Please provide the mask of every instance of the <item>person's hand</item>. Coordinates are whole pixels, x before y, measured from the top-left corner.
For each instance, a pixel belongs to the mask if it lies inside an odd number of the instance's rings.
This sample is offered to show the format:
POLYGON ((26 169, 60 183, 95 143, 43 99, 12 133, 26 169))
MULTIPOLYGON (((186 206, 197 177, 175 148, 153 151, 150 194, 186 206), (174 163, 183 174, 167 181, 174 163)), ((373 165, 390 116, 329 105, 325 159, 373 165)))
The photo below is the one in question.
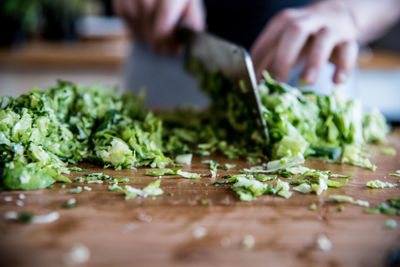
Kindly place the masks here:
POLYGON ((177 27, 180 25, 199 31, 203 29, 205 24, 204 19, 204 9, 201 0, 114 0, 113 2, 116 13, 124 18, 136 38, 142 39, 151 45, 155 51, 163 53, 164 52, 174 53, 178 48, 175 35, 177 27))
POLYGON ((301 78, 305 83, 312 84, 317 80, 320 71, 323 65, 330 59, 335 65, 335 72, 333 78, 334 83, 340 83, 344 81, 356 64, 358 49, 357 40, 359 36, 359 31, 351 13, 343 6, 335 5, 335 1, 322 1, 314 5, 302 8, 294 9, 286 9, 276 15, 266 26, 252 47, 251 53, 258 78, 263 70, 268 70, 280 81, 286 82, 293 67, 301 60, 305 60, 305 66, 301 74, 301 78))

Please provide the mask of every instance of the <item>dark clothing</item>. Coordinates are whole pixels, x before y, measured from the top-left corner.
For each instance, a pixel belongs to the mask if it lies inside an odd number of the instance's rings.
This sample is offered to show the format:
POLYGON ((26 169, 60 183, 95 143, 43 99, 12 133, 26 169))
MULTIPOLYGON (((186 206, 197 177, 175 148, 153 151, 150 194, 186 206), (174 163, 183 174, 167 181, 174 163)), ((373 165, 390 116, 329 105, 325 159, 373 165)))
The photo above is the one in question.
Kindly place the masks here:
POLYGON ((240 44, 246 48, 249 49, 271 17, 280 11, 285 8, 303 6, 312 1, 308 0, 246 0, 204 0, 206 11, 206 21, 208 31, 233 42, 240 44))

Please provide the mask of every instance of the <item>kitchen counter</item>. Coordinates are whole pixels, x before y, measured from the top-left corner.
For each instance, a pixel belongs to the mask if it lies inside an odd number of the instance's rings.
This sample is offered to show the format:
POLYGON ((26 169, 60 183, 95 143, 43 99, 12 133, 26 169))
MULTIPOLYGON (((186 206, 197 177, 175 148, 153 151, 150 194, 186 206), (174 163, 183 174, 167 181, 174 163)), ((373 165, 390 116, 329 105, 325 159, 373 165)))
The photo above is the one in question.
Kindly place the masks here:
MULTIPOLYGON (((387 146, 371 146, 372 160, 379 168, 374 172, 348 165, 329 164, 319 160, 307 160, 305 166, 345 174, 353 174, 347 185, 341 188, 331 188, 319 195, 305 195, 295 192, 290 199, 267 195, 248 203, 239 201, 237 195, 229 189, 229 185, 210 185, 214 181, 210 176, 194 180, 165 175, 160 183, 164 193, 161 197, 138 198, 125 201, 122 193, 107 191, 107 185, 89 184, 91 190, 76 194, 69 193, 69 189, 83 184, 73 183, 63 188, 59 182, 49 189, 30 191, 12 191, 0 192, 0 213, 2 217, 8 211, 21 211, 44 214, 54 211, 59 212, 60 218, 51 224, 26 224, 0 219, 0 266, 62 266, 68 263, 68 254, 75 245, 81 244, 88 248, 91 256, 85 266, 280 266, 383 266, 391 250, 400 250, 400 226, 395 229, 389 229, 385 226, 387 219, 394 219, 400 224, 400 217, 365 213, 363 207, 348 204, 344 204, 344 211, 338 212, 339 205, 328 200, 330 194, 345 194, 354 198, 369 201, 372 207, 390 197, 400 197, 400 187, 381 189, 366 189, 366 181, 377 179, 399 184, 399 178, 387 175, 400 168, 400 129, 390 136, 387 146), (62 204, 72 197, 76 199, 77 208, 61 209, 62 204), (381 155, 381 149, 388 146, 395 148, 398 156, 381 155), (22 207, 16 206, 19 193, 25 194, 22 207), (311 203, 317 204, 318 211, 308 210, 311 203), (12 196, 12 202, 5 202, 5 196, 12 196)), ((110 169, 100 169, 88 163, 79 166, 91 168, 89 172, 103 172, 116 177, 129 177, 131 186, 142 188, 156 178, 143 175, 148 169, 114 171, 110 169)), ((219 163, 236 163, 237 167, 232 171, 218 170, 217 180, 222 180, 221 175, 237 172, 236 168, 249 167, 247 162, 240 160, 229 160, 217 155, 219 163)), ((208 166, 201 163, 205 158, 195 157, 191 167, 183 168, 189 171, 209 174, 208 166)), ((81 176, 85 173, 72 172, 70 178, 81 176)))

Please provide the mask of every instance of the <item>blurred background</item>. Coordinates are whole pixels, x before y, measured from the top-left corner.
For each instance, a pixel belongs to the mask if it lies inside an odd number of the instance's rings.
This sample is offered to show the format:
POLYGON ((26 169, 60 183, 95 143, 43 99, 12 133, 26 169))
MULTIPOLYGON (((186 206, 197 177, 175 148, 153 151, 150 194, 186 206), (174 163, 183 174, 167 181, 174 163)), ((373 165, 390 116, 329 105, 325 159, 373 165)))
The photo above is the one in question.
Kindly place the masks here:
MULTIPOLYGON (((32 87, 45 88, 54 84, 57 79, 62 79, 84 84, 99 83, 124 89, 124 80, 123 76, 125 63, 129 53, 132 39, 121 20, 114 15, 111 0, 0 0, 0 22, 2 26, 2 32, 0 36, 0 96, 8 95, 15 96, 28 92, 32 87)), ((362 48, 359 60, 359 66, 353 78, 353 91, 352 96, 361 98, 367 108, 378 106, 389 119, 400 122, 400 23, 379 40, 362 48)))

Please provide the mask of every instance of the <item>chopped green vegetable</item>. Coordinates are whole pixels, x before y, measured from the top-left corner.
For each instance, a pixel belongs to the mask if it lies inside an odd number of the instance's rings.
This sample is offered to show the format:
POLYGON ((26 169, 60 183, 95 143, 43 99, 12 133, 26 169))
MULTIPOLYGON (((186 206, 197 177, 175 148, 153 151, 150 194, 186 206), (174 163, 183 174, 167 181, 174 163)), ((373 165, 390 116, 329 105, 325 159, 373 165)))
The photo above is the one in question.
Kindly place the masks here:
POLYGON ((231 189, 235 191, 239 196, 241 201, 249 201, 253 200, 259 196, 261 196, 266 190, 266 185, 256 180, 251 177, 247 178, 246 176, 241 175, 237 175, 232 177, 230 181, 234 182, 233 183, 231 187, 231 189))
POLYGON ((255 179, 256 179, 261 182, 264 182, 274 180, 277 178, 277 175, 268 175, 260 173, 255 175, 255 179))
POLYGON ((180 175, 185 178, 192 179, 197 179, 201 178, 201 175, 197 173, 192 173, 184 171, 179 170, 178 169, 177 174, 180 175))
POLYGON ((293 193, 293 192, 290 191, 290 188, 289 183, 282 181, 279 178, 277 181, 277 188, 279 188, 278 195, 283 197, 286 198, 290 198, 293 193))
POLYGON ((73 194, 78 194, 82 192, 82 188, 83 187, 79 186, 78 187, 70 189, 69 192, 73 194))
POLYGON ((95 183, 98 184, 102 184, 106 181, 108 182, 106 183, 112 184, 125 183, 130 181, 129 178, 125 177, 126 178, 116 178, 112 176, 102 173, 88 173, 90 174, 85 174, 86 178, 82 177, 79 177, 75 178, 75 182, 79 182, 80 183, 86 182, 89 184, 95 183))
POLYGON ((400 173, 389 173, 390 176, 400 177, 400 173))
POLYGON ((117 169, 143 166, 162 167, 171 162, 162 152, 162 130, 161 121, 149 113, 144 111, 142 99, 128 95, 120 97, 113 91, 98 85, 94 85, 85 87, 66 82, 60 82, 56 86, 43 92, 35 88, 27 95, 23 95, 16 99, 5 97, 0 97, 0 167, 5 170, 0 175, 1 186, 7 189, 23 189, 27 190, 44 188, 59 180, 68 182, 67 178, 60 174, 69 172, 66 164, 90 161, 117 169))
POLYGON ((135 198, 138 196, 145 198, 149 196, 159 196, 163 194, 163 190, 160 187, 161 180, 159 179, 155 181, 150 183, 147 186, 141 190, 128 185, 124 187, 123 191, 125 194, 125 199, 127 200, 135 198))
POLYGON ((396 221, 392 219, 388 219, 386 222, 386 227, 389 229, 393 229, 397 228, 397 223, 396 221))
POLYGON ((211 184, 215 185, 228 184, 233 183, 230 181, 216 181, 211 184))
POLYGON ((176 163, 180 164, 191 165, 192 158, 192 154, 180 154, 182 155, 177 155, 175 160, 176 162, 176 163))
POLYGON ((18 214, 18 221, 26 223, 28 223, 32 222, 35 216, 34 214, 25 212, 22 212, 18 214))
POLYGON ((339 207, 337 209, 338 212, 343 212, 344 210, 345 209, 343 205, 339 205, 339 207))
POLYGON ((387 182, 385 182, 378 180, 367 181, 366 186, 369 188, 378 189, 387 188, 396 187, 397 185, 398 184, 394 184, 387 182))
POLYGON ((236 164, 230 164, 226 163, 225 166, 228 170, 236 167, 236 164))
MULTIPOLYGON (((207 155, 219 151, 229 158, 248 157, 253 163, 272 158, 263 168, 250 168, 253 173, 275 173, 289 179, 297 170, 292 168, 304 163, 304 158, 313 157, 342 162, 375 170, 376 166, 369 161, 365 148, 366 142, 385 142, 389 129, 383 116, 376 110, 369 114, 363 114, 361 104, 355 100, 344 101, 335 95, 321 95, 305 92, 276 81, 266 72, 259 86, 260 99, 266 124, 265 132, 268 136, 266 141, 256 126, 253 110, 243 102, 240 92, 244 87, 229 82, 218 73, 205 74, 198 62, 190 62, 187 67, 200 77, 201 85, 211 98, 211 106, 206 110, 177 110, 170 113, 164 112, 157 117, 143 108, 143 96, 120 95, 99 85, 83 86, 61 81, 54 87, 42 92, 36 89, 15 99, 11 97, 0 97, 0 169, 0 188, 29 190, 50 187, 55 181, 70 182, 63 174, 70 173, 67 165, 86 161, 117 169, 142 167, 162 168, 173 163, 165 154, 186 155, 183 162, 188 163, 190 154, 196 151, 201 155, 207 155)), ((215 178, 218 166, 210 164, 211 177, 215 178)), ((314 184, 314 191, 319 192, 324 189, 323 182, 319 182, 319 187, 314 184)), ((155 170, 148 173, 154 176, 167 175, 155 170)))
POLYGON ((226 171, 229 169, 225 166, 219 165, 218 164, 217 169, 220 169, 226 171))
POLYGON ((131 180, 127 177, 123 178, 114 178, 114 182, 117 181, 115 182, 122 183, 126 183, 130 181, 131 180))
POLYGON ((171 192, 168 194, 170 197, 174 196, 174 194, 175 193, 171 192))
POLYGON ((366 209, 365 211, 366 213, 377 214, 381 214, 379 213, 390 215, 400 215, 400 199, 396 198, 390 198, 388 199, 389 205, 385 203, 381 203, 375 208, 366 209))
POLYGON ((86 169, 75 166, 67 168, 71 171, 82 172, 89 171, 89 169, 86 169))
POLYGON ((297 191, 304 194, 308 194, 312 192, 313 191, 311 187, 312 186, 306 183, 303 183, 298 186, 294 187, 293 188, 294 191, 297 191))
POLYGON ((391 147, 386 147, 388 148, 384 148, 381 150, 381 154, 390 156, 394 156, 396 155, 396 151, 395 149, 391 147))
POLYGON ((217 174, 217 170, 219 165, 218 164, 216 161, 210 160, 206 160, 201 163, 203 163, 209 165, 210 170, 211 174, 211 176, 212 178, 216 178, 217 174))
POLYGON ((73 198, 69 199, 66 203, 63 203, 62 208, 67 209, 75 208, 76 206, 76 200, 73 198))
POLYGON ((172 175, 177 175, 177 171, 180 169, 153 169, 148 171, 147 171, 145 175, 151 176, 155 176, 172 175))
POLYGON ((309 207, 309 209, 313 211, 317 211, 318 207, 317 206, 315 203, 312 203, 309 207))
POLYGON ((160 187, 161 180, 159 179, 151 183, 149 183, 142 191, 141 197, 154 196, 159 196, 163 194, 163 191, 160 187))
POLYGON ((304 159, 302 155, 300 154, 298 154, 298 155, 292 158, 288 158, 288 157, 280 159, 280 160, 269 161, 266 166, 268 171, 269 172, 273 172, 284 169, 297 166, 304 163, 304 159))
POLYGON ((201 205, 208 205, 208 201, 204 199, 203 198, 200 202, 201 205))
POLYGON ((313 192, 314 192, 318 195, 319 195, 324 191, 328 189, 327 180, 326 178, 319 178, 319 180, 317 182, 313 183, 311 183, 311 187, 313 192))
POLYGON ((116 184, 112 184, 114 185, 109 185, 108 187, 108 191, 117 191, 115 192, 123 191, 122 187, 121 187, 116 184))
POLYGON ((257 164, 261 162, 261 159, 256 157, 248 156, 247 158, 247 162, 251 164, 257 164))
POLYGON ((259 196, 266 194, 278 195, 285 198, 289 198, 292 194, 289 184, 278 179, 276 185, 269 184, 265 184, 255 179, 254 175, 244 174, 235 175, 228 181, 232 183, 231 189, 238 194, 241 201, 250 201, 255 199, 259 196))
POLYGON ((388 200, 391 206, 396 208, 400 209, 400 198, 389 198, 388 200))
POLYGON ((328 180, 326 182, 328 187, 332 187, 336 188, 341 187, 347 184, 348 180, 349 179, 345 179, 340 181, 328 180))
POLYGON ((359 200, 354 200, 352 197, 343 195, 330 195, 329 198, 330 199, 334 200, 339 203, 348 203, 357 205, 367 207, 369 207, 369 203, 367 201, 359 200))

